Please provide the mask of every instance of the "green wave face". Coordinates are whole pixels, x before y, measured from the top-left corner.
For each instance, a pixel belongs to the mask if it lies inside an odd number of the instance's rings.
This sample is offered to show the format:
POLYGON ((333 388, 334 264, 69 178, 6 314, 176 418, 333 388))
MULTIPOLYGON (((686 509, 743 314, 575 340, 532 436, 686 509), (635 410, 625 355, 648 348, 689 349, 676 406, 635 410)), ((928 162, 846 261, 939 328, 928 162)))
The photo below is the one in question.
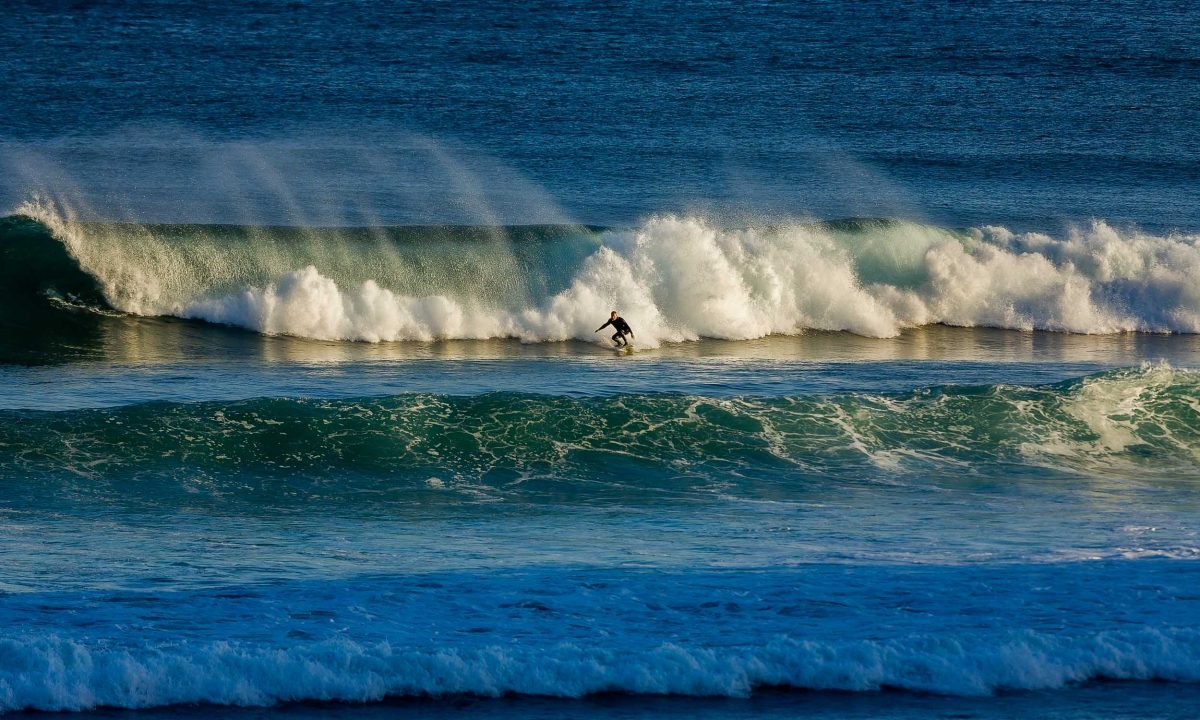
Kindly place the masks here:
POLYGON ((747 499, 798 500, 880 483, 930 487, 1078 478, 1117 483, 1134 476, 1160 482, 1200 481, 1200 374, 1158 366, 1139 370, 1116 371, 1047 387, 931 388, 904 395, 718 399, 668 395, 632 395, 582 399, 515 394, 473 396, 409 395, 352 401, 264 399, 230 403, 164 404, 50 413, 9 410, 0 423, 0 477, 31 504, 52 496, 133 503, 267 507, 421 507, 447 502, 586 503, 695 502, 719 495, 747 499))

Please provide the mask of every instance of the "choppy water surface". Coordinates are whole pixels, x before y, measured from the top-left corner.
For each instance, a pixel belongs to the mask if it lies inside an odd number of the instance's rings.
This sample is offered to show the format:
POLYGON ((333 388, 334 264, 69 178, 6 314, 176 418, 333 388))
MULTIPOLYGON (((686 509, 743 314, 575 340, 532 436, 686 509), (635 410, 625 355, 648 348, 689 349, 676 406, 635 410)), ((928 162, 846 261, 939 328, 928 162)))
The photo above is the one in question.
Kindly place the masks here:
MULTIPOLYGON (((81 357, 4 368, 0 469, 4 482, 4 620, 11 663, 2 676, 9 708, 157 707, 182 703, 253 704, 455 694, 577 697, 607 692, 744 697, 763 687, 848 691, 899 689, 958 696, 1060 690, 1072 712, 1119 713, 1121 695, 1066 687, 1101 679, 1195 681, 1200 654, 1193 561, 1200 553, 1200 405, 1189 337, 1094 338, 948 329, 916 331, 893 341, 818 334, 746 344, 703 342, 625 356, 580 344, 534 347, 511 343, 344 347, 187 325, 105 318, 103 332, 159 334, 135 357, 106 357, 103 342, 81 357)), ((569 713, 690 712, 700 706, 544 706, 532 705, 431 705, 420 712, 569 713)), ((714 713, 833 712, 835 700, 787 695, 703 707, 714 713)), ((906 700, 886 709, 900 717, 929 711, 906 700)), ((285 705, 289 714, 326 711, 285 705)))

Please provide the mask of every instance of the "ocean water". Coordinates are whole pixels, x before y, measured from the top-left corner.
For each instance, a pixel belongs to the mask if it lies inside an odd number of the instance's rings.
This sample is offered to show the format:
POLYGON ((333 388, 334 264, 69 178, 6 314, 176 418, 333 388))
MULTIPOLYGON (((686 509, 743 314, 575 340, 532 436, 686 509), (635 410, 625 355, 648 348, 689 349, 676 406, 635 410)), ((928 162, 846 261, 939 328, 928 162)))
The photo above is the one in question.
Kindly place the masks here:
POLYGON ((1200 98, 1200 14, 1191 3, 526 3, 14 3, 0 30, 0 315, 0 714, 139 718, 423 717, 1188 718, 1200 702, 1200 98), (595 329, 617 307, 635 330, 634 352, 618 351, 595 329))

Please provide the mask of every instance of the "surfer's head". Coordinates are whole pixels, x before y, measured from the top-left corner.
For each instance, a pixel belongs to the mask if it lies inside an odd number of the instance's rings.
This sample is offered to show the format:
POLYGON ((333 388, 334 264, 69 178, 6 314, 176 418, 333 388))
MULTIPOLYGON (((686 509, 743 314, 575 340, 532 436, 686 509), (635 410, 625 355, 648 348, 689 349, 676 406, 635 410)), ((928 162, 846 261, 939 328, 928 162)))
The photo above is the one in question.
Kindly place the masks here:
POLYGON ((613 310, 610 315, 611 318, 615 319, 618 315, 617 311, 615 310, 613 310))

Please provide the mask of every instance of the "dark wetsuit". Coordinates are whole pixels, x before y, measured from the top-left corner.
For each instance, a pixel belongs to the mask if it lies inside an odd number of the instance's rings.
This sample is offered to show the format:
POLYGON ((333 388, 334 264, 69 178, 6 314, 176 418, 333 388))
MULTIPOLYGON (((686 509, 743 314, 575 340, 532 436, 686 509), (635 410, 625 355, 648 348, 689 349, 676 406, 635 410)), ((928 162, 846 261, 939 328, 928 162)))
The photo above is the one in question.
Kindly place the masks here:
POLYGON ((603 329, 611 324, 617 332, 612 337, 613 341, 619 345, 628 343, 624 339, 625 335, 633 335, 632 330, 625 320, 618 316, 617 318, 611 319, 598 329, 603 329))

